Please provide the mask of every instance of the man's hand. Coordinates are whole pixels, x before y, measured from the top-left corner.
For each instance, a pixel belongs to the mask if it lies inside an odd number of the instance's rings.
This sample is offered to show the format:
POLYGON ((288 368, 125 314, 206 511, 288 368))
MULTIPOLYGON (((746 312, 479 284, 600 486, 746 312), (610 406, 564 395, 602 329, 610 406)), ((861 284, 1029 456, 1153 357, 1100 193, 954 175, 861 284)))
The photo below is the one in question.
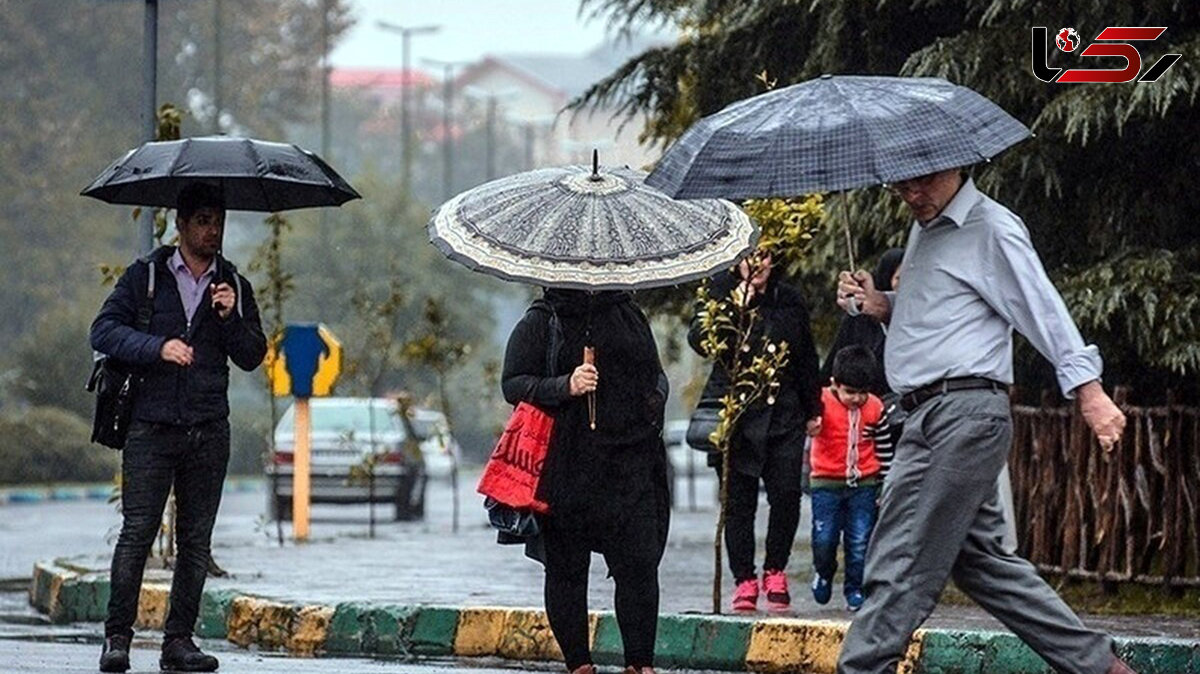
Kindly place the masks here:
POLYGON ((822 427, 822 417, 815 417, 807 421, 806 428, 806 432, 808 436, 815 437, 820 434, 822 427))
POLYGON ((236 294, 231 286, 227 283, 222 282, 218 284, 214 284, 210 286, 211 290, 212 306, 222 320, 228 318, 236 302, 236 294))
POLYGON ((1126 423, 1126 417, 1105 392, 1097 379, 1077 387, 1076 393, 1084 420, 1096 436, 1102 448, 1110 452, 1114 445, 1121 440, 1126 423))
POLYGON ((193 361, 193 348, 178 338, 173 338, 164 343, 160 351, 160 356, 164 361, 176 364, 182 366, 190 366, 193 361))
POLYGON ((569 394, 572 396, 580 396, 596 390, 598 379, 598 372, 594 365, 584 363, 575 368, 569 379, 569 394))
POLYGON ((875 289, 872 275, 863 269, 852 273, 847 271, 840 272, 838 279, 837 305, 850 314, 862 313, 868 315, 880 322, 886 323, 890 320, 891 308, 890 302, 884 293, 875 289), (857 312, 851 309, 851 301, 857 308, 857 312))

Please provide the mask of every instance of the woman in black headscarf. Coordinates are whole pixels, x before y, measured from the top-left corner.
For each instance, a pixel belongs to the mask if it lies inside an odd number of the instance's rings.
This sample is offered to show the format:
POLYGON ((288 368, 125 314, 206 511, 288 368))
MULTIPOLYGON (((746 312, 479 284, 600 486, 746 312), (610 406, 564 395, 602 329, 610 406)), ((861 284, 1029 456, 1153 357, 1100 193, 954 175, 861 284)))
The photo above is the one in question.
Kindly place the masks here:
MULTIPOLYGON (((879 364, 876 380, 869 390, 873 393, 882 398, 891 393, 884 374, 884 359, 885 329, 879 322, 868 316, 862 315, 851 316, 847 315, 842 318, 834 340, 820 373, 820 381, 826 384, 830 381, 834 357, 843 347, 854 345, 860 345, 870 349, 879 364)), ((877 264, 872 277, 876 288, 882 291, 894 291, 904 253, 902 248, 893 248, 885 252, 877 264)))
POLYGON ((659 598, 658 566, 665 548, 669 519, 669 496, 666 478, 666 456, 661 438, 667 382, 648 321, 628 293, 549 290, 529 308, 508 339, 502 378, 503 393, 509 403, 530 402, 551 414, 556 420, 537 495, 551 510, 541 521, 544 546, 546 612, 553 632, 563 652, 569 672, 594 673, 588 641, 587 586, 591 552, 603 554, 615 584, 615 609, 625 651, 626 672, 652 672, 659 598), (584 346, 594 347, 594 365, 584 363, 584 346))

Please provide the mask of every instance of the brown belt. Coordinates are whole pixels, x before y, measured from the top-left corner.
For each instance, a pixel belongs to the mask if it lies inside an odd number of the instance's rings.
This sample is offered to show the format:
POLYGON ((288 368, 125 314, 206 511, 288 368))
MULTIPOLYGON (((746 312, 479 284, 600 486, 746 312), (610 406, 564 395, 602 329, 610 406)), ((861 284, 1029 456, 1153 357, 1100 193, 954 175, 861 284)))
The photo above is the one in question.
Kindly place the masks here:
POLYGON ((1007 385, 997 381, 986 378, 973 376, 942 379, 920 388, 914 390, 900 397, 900 406, 907 412, 911 412, 925 402, 937 396, 956 391, 986 389, 997 391, 1007 391, 1007 385))

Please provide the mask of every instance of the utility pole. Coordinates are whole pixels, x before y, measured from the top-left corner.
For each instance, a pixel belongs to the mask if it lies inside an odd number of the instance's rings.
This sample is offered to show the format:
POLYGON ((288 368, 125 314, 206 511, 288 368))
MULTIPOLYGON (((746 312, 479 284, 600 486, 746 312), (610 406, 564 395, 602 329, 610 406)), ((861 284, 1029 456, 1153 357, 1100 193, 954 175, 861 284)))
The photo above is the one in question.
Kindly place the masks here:
POLYGON ((214 13, 213 17, 214 33, 214 39, 213 43, 214 53, 213 98, 214 113, 211 132, 217 135, 221 130, 220 121, 223 104, 222 97, 223 53, 223 27, 222 20, 223 0, 214 0, 214 13))
POLYGON ((443 95, 442 147, 443 153, 443 200, 449 200, 454 194, 453 182, 454 178, 454 140, 452 132, 454 120, 453 115, 453 100, 454 94, 453 69, 458 66, 468 65, 465 61, 454 62, 431 59, 422 59, 427 65, 443 68, 443 95))
POLYGON ((524 141, 525 163, 525 170, 531 170, 534 168, 534 158, 535 128, 533 122, 526 122, 524 126, 524 141))
POLYGON ((407 27, 381 20, 376 23, 381 29, 400 34, 402 41, 402 71, 400 95, 402 142, 402 183, 406 192, 411 192, 411 131, 410 96, 407 90, 411 83, 409 79, 410 71, 410 41, 412 36, 431 34, 440 30, 441 26, 431 25, 407 27))
MULTIPOLYGON (((158 13, 158 0, 145 0, 143 47, 143 95, 142 116, 143 137, 147 142, 156 140, 157 120, 156 87, 157 83, 158 13)), ((139 257, 150 253, 153 245, 153 208, 142 208, 141 215, 138 221, 137 233, 135 242, 139 257)))
POLYGON ((497 97, 494 93, 487 96, 486 119, 486 180, 491 181, 496 177, 496 121, 497 97))
MULTIPOLYGON (((321 35, 321 96, 320 100, 321 118, 321 157, 327 163, 331 163, 331 120, 330 81, 331 77, 330 54, 330 0, 322 0, 321 35)), ((323 208, 320 213, 318 226, 321 238, 325 250, 331 250, 329 231, 329 209, 323 208)))

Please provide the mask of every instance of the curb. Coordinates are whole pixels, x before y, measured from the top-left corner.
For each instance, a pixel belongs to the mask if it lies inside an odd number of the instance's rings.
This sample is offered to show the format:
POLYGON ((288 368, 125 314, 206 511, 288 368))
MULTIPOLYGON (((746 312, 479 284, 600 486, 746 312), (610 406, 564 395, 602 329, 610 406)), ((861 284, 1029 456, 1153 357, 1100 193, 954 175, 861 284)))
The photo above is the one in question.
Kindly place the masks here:
MULTIPOLYGON (((230 589, 205 589, 195 632, 201 638, 223 638, 241 647, 280 650, 297 655, 425 656, 496 657, 522 661, 563 659, 543 611, 523 608, 413 606, 348 601, 334 606, 284 603, 230 589)), ((832 674, 848 622, 774 618, 752 619, 702 614, 665 614, 659 616, 655 663, 662 668, 761 672, 767 674, 802 671, 811 674, 832 674)), ((920 629, 914 637, 897 674, 1051 674, 1051 669, 1011 633, 920 629)), ((99 622, 105 619, 109 590, 107 574, 72 567, 64 561, 36 563, 30 587, 30 604, 57 622, 99 622)), ((1154 638, 1116 638, 1120 655, 1142 674, 1200 674, 1200 641, 1154 638)), ((618 624, 610 611, 590 615, 590 640, 594 659, 599 666, 624 664, 618 624)), ((161 630, 165 621, 169 584, 153 581, 144 583, 139 600, 137 627, 161 630)))

